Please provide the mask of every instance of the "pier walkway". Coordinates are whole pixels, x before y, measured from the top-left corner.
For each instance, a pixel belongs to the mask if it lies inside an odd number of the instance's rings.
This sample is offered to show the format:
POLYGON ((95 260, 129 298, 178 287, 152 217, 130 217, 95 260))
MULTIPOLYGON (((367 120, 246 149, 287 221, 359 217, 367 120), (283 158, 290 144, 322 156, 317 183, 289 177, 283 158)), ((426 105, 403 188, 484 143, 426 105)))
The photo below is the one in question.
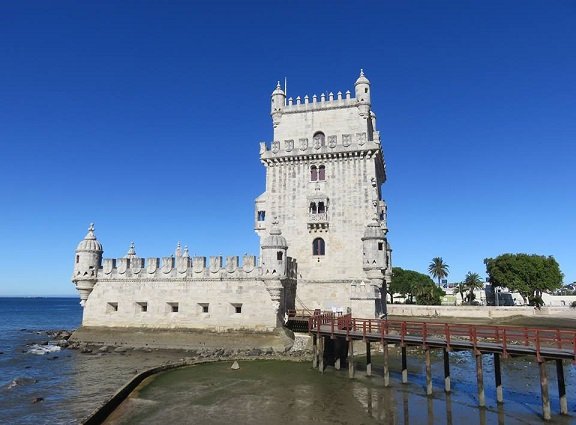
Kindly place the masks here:
POLYGON ((548 329, 511 326, 498 326, 423 322, 377 319, 354 318, 350 314, 322 313, 317 311, 308 317, 308 331, 313 336, 314 350, 314 366, 322 372, 329 360, 338 370, 343 362, 348 364, 350 378, 354 376, 354 342, 362 342, 366 344, 366 371, 369 376, 372 370, 371 343, 381 343, 384 356, 384 384, 389 386, 388 353, 388 344, 400 345, 402 353, 402 382, 406 384, 408 377, 407 372, 406 347, 411 346, 419 347, 425 350, 427 394, 432 394, 432 384, 430 350, 441 349, 444 354, 444 373, 445 391, 450 393, 450 370, 449 353, 453 351, 471 351, 476 359, 476 372, 478 387, 478 401, 480 406, 485 406, 482 361, 483 354, 491 354, 494 358, 494 368, 497 396, 497 401, 502 404, 503 400, 500 359, 512 356, 534 356, 539 365, 542 400, 542 415, 545 420, 551 419, 549 390, 545 361, 555 361, 561 414, 568 414, 564 374, 564 361, 569 360, 576 364, 576 330, 548 329))

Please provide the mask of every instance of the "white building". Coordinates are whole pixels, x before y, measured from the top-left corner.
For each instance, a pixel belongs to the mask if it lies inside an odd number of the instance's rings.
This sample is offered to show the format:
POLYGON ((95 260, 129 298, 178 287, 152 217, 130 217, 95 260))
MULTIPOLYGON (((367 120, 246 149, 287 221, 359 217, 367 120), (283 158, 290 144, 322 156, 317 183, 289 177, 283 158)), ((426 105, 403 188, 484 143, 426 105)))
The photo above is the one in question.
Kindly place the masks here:
POLYGON ((266 191, 256 199, 256 231, 260 237, 260 260, 245 255, 241 265, 236 256, 227 257, 224 265, 222 257, 189 257, 187 249, 178 248, 172 257, 142 259, 138 257, 133 244, 124 258, 102 260, 103 247, 97 240, 92 226, 77 248, 72 280, 79 292, 84 309, 83 327, 97 327, 174 329, 202 329, 214 331, 244 330, 269 332, 281 326, 287 309, 351 309, 355 316, 374 317, 382 312, 381 289, 391 276, 391 250, 386 238, 386 207, 381 195, 381 186, 385 180, 385 167, 375 115, 372 111, 370 83, 362 72, 355 84, 355 98, 349 91, 287 100, 279 84, 272 94, 271 111, 274 128, 274 140, 269 146, 261 142, 260 157, 266 169, 266 191))

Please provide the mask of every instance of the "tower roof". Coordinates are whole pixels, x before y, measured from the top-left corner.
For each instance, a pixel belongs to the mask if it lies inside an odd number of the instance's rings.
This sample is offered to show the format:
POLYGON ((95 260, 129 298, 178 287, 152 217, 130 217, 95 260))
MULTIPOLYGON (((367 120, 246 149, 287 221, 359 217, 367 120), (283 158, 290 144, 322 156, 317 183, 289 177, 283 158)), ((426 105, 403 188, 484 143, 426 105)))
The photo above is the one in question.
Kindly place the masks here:
POLYGON ((135 245, 134 242, 131 242, 129 249, 125 257, 126 258, 133 258, 137 257, 135 249, 135 245))
POLYGON ((363 69, 361 69, 359 78, 356 80, 355 85, 355 86, 359 84, 370 84, 370 81, 366 78, 364 74, 363 69))
POLYGON ((279 80, 277 84, 277 85, 274 91, 273 91, 272 95, 281 94, 281 95, 285 95, 284 91, 282 89, 279 80))
POLYGON ((280 248, 287 249, 288 247, 287 242, 278 226, 278 221, 274 220, 272 223, 272 227, 268 235, 262 242, 261 248, 280 248))
POLYGON ((92 222, 89 227, 88 232, 82 241, 78 245, 76 251, 91 251, 102 252, 102 246, 95 236, 94 231, 94 225, 92 222))

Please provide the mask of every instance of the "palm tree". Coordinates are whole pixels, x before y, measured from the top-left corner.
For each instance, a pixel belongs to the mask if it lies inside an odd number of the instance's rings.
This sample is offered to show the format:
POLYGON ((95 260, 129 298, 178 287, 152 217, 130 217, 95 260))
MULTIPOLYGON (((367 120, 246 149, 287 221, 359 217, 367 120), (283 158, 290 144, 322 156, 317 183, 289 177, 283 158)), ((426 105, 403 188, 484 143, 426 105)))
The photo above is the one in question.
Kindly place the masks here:
POLYGON ((434 257, 428 268, 428 271, 430 275, 438 280, 438 285, 439 287, 442 279, 448 276, 448 272, 449 266, 445 263, 441 257, 434 257))
POLYGON ((477 273, 468 272, 465 277, 465 279, 463 283, 465 288, 468 289, 469 292, 467 296, 467 300, 468 304, 472 304, 474 297, 474 290, 483 288, 483 281, 477 273))

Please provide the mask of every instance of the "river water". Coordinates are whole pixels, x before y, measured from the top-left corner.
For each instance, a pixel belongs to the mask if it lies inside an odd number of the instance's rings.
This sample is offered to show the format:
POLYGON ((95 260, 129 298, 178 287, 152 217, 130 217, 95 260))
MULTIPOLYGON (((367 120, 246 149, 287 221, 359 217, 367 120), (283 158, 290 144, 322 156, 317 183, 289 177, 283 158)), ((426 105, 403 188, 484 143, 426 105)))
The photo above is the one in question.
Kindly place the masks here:
MULTIPOLYGON (((240 361, 240 370, 230 370, 230 361, 184 368, 161 374, 146 382, 139 393, 125 404, 123 412, 133 412, 115 422, 120 423, 156 423, 169 421, 175 424, 282 424, 291 422, 302 424, 370 424, 374 423, 405 424, 541 424, 538 368, 536 362, 519 359, 504 361, 502 365, 505 403, 501 406, 496 405, 491 356, 484 356, 484 367, 487 409, 477 409, 474 359, 467 352, 451 353, 452 395, 447 398, 443 391, 443 374, 441 353, 433 358, 434 396, 425 396, 424 362, 422 352, 409 351, 409 384, 400 384, 400 363, 398 353, 391 351, 391 388, 384 388, 380 377, 367 378, 362 370, 362 358, 356 358, 358 370, 354 380, 347 379, 347 372, 330 368, 322 375, 309 364, 279 361, 240 361)), ((79 326, 82 312, 76 298, 0 298, 0 424, 76 424, 101 405, 138 371, 177 360, 187 355, 180 352, 155 351, 151 352, 137 351, 83 354, 76 350, 61 349, 50 344, 46 330, 73 329, 79 326)), ((569 365, 565 367, 570 417, 560 418, 554 369, 552 363, 549 367, 550 389, 554 424, 576 423, 576 367, 569 365)), ((381 358, 373 355, 374 375, 381 374, 381 358)))

